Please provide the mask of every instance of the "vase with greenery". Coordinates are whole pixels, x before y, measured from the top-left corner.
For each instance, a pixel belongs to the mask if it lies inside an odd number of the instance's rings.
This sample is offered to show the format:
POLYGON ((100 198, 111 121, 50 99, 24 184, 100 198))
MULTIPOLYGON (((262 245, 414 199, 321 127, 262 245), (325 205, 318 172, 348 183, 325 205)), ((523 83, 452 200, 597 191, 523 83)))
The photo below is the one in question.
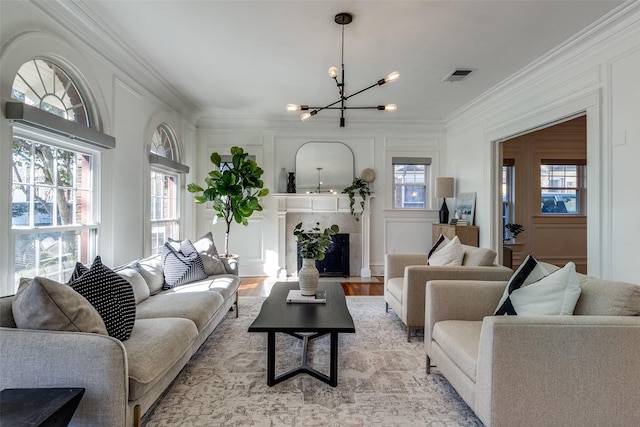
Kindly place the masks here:
POLYGON ((505 229, 510 233, 509 235, 505 235, 503 239, 503 242, 515 241, 515 240, 519 234, 525 231, 524 227, 522 225, 515 223, 509 223, 505 225, 505 229))
POLYGON ((368 182, 363 179, 359 177, 354 177, 352 184, 342 190, 342 194, 347 194, 349 198, 350 210, 351 214, 355 216, 357 221, 359 221, 358 215, 355 211, 355 198, 357 195, 361 197, 360 205, 361 209, 360 214, 364 210, 366 202, 367 197, 371 195, 371 191, 368 185, 368 182))
POLYGON ((319 223, 309 230, 304 230, 301 222, 294 227, 293 233, 296 238, 303 262, 302 267, 298 273, 300 290, 302 295, 315 295, 318 286, 319 274, 315 264, 315 260, 324 260, 326 251, 332 243, 331 236, 339 232, 339 226, 335 224, 322 230, 319 223))
POLYGON ((262 211, 261 198, 269 194, 269 190, 265 187, 261 177, 264 171, 249 156, 241 147, 233 146, 231 150, 231 161, 222 161, 221 155, 216 152, 211 154, 210 161, 215 167, 204 180, 206 188, 192 182, 186 187, 189 192, 199 194, 194 197, 196 203, 200 204, 212 202, 213 208, 217 212, 214 218, 214 223, 219 219, 223 219, 226 225, 224 250, 225 256, 229 258, 229 234, 232 221, 248 226, 248 218, 256 211, 262 211))

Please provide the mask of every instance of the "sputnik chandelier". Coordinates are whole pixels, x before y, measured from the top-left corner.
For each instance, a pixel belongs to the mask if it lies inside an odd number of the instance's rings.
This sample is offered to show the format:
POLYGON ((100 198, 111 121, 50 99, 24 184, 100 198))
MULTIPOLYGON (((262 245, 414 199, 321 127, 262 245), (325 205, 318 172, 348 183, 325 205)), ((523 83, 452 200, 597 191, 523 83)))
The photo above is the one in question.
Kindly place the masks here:
POLYGON ((352 22, 353 18, 351 14, 345 12, 335 15, 334 19, 337 24, 342 25, 341 65, 341 82, 338 78, 338 67, 333 67, 329 68, 328 73, 337 85, 340 99, 323 107, 317 107, 306 105, 287 104, 287 111, 291 112, 296 111, 304 111, 301 116, 301 120, 305 121, 314 116, 320 111, 329 109, 340 110, 340 127, 345 127, 345 122, 344 114, 346 109, 374 109, 384 111, 397 111, 397 104, 390 104, 366 107, 360 106, 350 107, 346 105, 346 101, 351 98, 374 87, 382 85, 388 82, 395 81, 399 76, 398 72, 394 71, 382 79, 371 85, 348 96, 345 90, 344 44, 344 26, 352 22))

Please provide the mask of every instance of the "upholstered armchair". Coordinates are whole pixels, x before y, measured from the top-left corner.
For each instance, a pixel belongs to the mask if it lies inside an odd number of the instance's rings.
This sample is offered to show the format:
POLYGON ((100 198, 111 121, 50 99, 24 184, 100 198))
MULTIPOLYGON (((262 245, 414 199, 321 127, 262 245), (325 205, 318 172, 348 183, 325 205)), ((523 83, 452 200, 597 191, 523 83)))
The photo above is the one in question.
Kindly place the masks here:
POLYGON ((508 280, 514 272, 510 269, 495 263, 496 252, 490 249, 463 245, 464 255, 461 266, 435 266, 427 265, 428 254, 387 254, 385 258, 384 285, 384 296, 387 312, 390 306, 407 327, 407 340, 411 341, 412 330, 424 328, 425 312, 425 292, 427 280, 470 280, 503 281, 508 280))

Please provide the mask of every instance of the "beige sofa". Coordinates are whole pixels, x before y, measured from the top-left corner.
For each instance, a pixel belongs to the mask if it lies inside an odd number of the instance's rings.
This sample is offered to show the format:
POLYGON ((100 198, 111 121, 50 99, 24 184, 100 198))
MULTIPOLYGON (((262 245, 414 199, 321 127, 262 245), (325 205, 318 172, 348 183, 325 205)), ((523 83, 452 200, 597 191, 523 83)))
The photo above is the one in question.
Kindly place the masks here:
POLYGON ((621 426, 640 425, 640 306, 640 286, 603 280, 578 274, 582 291, 573 316, 493 316, 507 282, 473 281, 429 281, 426 291, 425 340, 428 373, 432 362, 487 426, 621 426))
POLYGON ((221 274, 161 292, 163 273, 160 257, 156 256, 132 263, 129 267, 118 271, 132 284, 136 301, 136 318, 130 338, 122 342, 109 336, 90 333, 23 329, 17 329, 12 310, 13 296, 0 298, 0 359, 3 365, 0 375, 0 388, 83 387, 86 391, 70 425, 92 427, 127 427, 140 425, 140 418, 154 403, 235 304, 237 317, 237 292, 240 280, 237 275, 237 264, 226 263, 224 267, 229 274, 221 274))
POLYGON ((514 273, 510 268, 495 264, 496 253, 491 249, 462 245, 464 252, 462 266, 427 266, 427 254, 387 254, 385 258, 384 281, 384 297, 387 311, 390 306, 407 327, 407 337, 410 342, 413 329, 424 329, 425 309, 425 291, 427 280, 507 280, 514 273))

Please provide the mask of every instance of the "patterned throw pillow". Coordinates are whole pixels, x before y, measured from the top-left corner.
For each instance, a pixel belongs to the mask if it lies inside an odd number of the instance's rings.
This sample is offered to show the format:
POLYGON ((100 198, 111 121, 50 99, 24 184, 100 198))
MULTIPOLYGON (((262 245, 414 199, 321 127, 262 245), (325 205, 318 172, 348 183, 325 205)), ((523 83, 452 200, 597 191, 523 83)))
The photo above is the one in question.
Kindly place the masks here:
MULTIPOLYGON (((203 263, 205 273, 209 276, 212 275, 227 274, 223 261, 220 258, 213 239, 212 233, 209 232, 203 236, 194 242, 193 241, 193 246, 200 255, 203 263)), ((170 238, 168 240, 174 249, 179 250, 180 246, 184 241, 174 240, 170 238)))
POLYGON ((123 341, 129 338, 135 322, 136 309, 134 293, 129 282, 107 267, 102 264, 100 257, 96 256, 90 268, 78 278, 69 283, 70 286, 88 300, 96 309, 104 321, 108 335, 123 341))
MULTIPOLYGON (((428 254, 428 259, 435 253, 439 250, 440 250, 450 242, 450 241, 447 237, 442 234, 441 233, 439 237, 433 245, 428 254)), ((427 266, 429 264, 428 260, 427 262, 427 266)))
POLYGON ((79 262, 76 262, 76 264, 71 276, 67 283, 68 284, 72 283, 72 282, 80 277, 89 270, 86 266, 79 262))
POLYGON ((169 289, 199 280, 206 279, 207 275, 204 270, 204 266, 200 255, 192 244, 190 240, 184 240, 177 251, 170 242, 165 243, 161 253, 165 282, 163 289, 169 289))
POLYGON ((432 254, 428 259, 428 265, 433 266, 461 266, 464 255, 464 249, 457 236, 453 236, 455 237, 443 247, 432 254))
POLYGON ((572 315, 581 291, 573 262, 569 262, 562 268, 557 270, 550 274, 535 258, 529 255, 513 275, 507 285, 494 315, 572 315))

